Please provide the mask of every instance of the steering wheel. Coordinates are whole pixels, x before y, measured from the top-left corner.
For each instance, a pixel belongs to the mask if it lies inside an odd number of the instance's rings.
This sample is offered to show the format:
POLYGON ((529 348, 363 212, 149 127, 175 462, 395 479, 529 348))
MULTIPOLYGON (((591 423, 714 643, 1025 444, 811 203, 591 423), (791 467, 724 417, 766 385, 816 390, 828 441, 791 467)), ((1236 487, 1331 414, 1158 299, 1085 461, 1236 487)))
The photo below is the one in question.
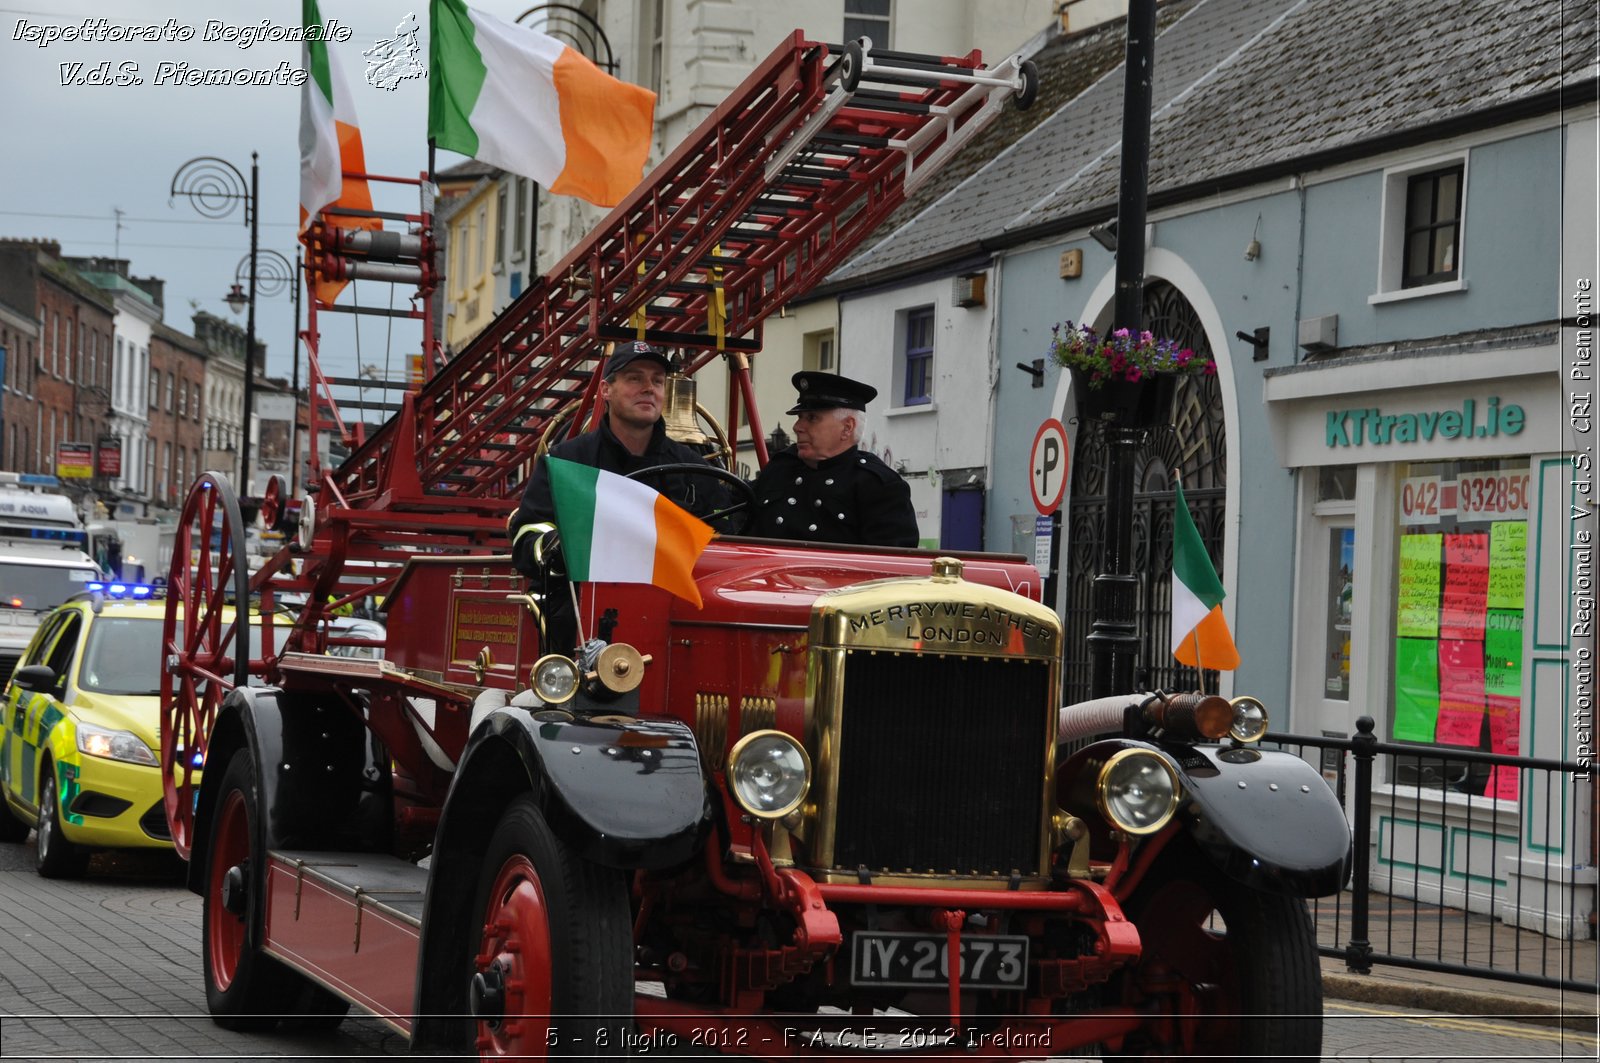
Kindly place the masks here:
POLYGON ((714 465, 695 462, 682 462, 647 467, 627 474, 628 479, 645 480, 659 476, 678 475, 703 476, 722 481, 733 487, 739 498, 732 504, 700 517, 709 524, 743 512, 745 516, 739 528, 730 534, 742 534, 754 513, 757 501, 753 487, 741 477, 735 473, 714 465))

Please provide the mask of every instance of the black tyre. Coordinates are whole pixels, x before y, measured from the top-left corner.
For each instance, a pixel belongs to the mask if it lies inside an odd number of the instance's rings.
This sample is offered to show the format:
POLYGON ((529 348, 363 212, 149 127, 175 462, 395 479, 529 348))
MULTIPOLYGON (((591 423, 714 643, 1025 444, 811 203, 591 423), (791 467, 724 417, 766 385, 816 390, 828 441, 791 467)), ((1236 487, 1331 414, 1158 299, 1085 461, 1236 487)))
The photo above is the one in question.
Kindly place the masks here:
POLYGON ((35 867, 38 873, 45 878, 57 879, 76 878, 84 875, 90 853, 69 841, 62 832, 59 793, 53 765, 47 765, 42 774, 40 790, 40 809, 36 837, 35 867))
POLYGON ((1303 899, 1264 892, 1227 879, 1185 839, 1178 839, 1161 855, 1128 903, 1128 913, 1139 929, 1144 951, 1137 966, 1120 977, 1111 989, 1127 1004, 1152 1016, 1111 1057, 1226 1061, 1256 1059, 1317 1061, 1320 1057, 1322 1036, 1322 986, 1315 934, 1303 899))
POLYGON ((853 93, 858 89, 863 72, 865 55, 859 42, 853 41, 847 44, 839 65, 840 83, 845 92, 853 93))
POLYGON ((253 929, 260 926, 264 906, 265 854, 258 849, 259 825, 254 757, 248 749, 239 749, 227 763, 212 820, 204 880, 202 956, 208 1009, 215 1024, 234 1031, 258 1031, 274 1028, 281 1019, 307 1015, 313 1024, 331 1017, 325 998, 338 999, 261 951, 253 929))
POLYGON ((589 863, 574 855, 550 830, 533 798, 526 794, 508 806, 491 838, 482 867, 473 911, 480 920, 469 991, 480 1054, 524 1057, 626 1055, 625 1036, 631 1029, 633 986, 633 945, 626 886, 622 873, 589 863))
POLYGON ((1039 88, 1039 74, 1036 66, 1032 60, 1022 62, 1019 71, 1022 83, 1021 87, 1013 99, 1014 107, 1021 112, 1030 108, 1036 99, 1039 88))

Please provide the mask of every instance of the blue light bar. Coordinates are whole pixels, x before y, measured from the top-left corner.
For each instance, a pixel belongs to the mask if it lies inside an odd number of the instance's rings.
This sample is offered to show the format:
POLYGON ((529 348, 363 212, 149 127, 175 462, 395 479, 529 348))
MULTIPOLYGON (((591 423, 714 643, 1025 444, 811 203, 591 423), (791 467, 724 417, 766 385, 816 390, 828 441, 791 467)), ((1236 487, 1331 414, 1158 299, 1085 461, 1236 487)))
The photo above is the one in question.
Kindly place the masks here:
POLYGON ((157 588, 151 585, 119 582, 87 581, 84 586, 89 592, 98 592, 112 598, 147 598, 153 596, 157 588))

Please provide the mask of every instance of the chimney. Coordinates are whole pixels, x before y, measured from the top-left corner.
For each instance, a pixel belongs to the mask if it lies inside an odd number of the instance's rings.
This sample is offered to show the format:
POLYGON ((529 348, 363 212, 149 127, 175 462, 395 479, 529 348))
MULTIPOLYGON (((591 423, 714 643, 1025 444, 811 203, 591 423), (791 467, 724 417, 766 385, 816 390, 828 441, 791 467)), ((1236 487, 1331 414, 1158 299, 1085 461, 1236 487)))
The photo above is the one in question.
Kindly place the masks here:
POLYGON ((131 282, 146 292, 158 307, 164 307, 164 290, 165 280, 151 275, 150 277, 130 277, 131 282))

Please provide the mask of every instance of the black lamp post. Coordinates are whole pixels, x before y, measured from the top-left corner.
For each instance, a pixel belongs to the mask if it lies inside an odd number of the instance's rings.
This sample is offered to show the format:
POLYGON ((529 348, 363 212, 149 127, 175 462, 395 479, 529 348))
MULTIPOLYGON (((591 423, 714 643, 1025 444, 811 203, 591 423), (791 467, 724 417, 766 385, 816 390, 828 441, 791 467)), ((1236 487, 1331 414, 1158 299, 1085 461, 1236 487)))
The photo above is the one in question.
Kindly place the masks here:
MULTIPOLYGON (((1132 571, 1133 477, 1137 454, 1145 439, 1145 427, 1105 422, 1107 503, 1104 553, 1101 573, 1094 579, 1092 596, 1093 620, 1088 638, 1091 654, 1091 693, 1096 698, 1132 693, 1134 668, 1139 643, 1137 631, 1137 578, 1132 571)), ((1142 329, 1142 308, 1156 0, 1129 0, 1118 218, 1112 243, 1116 256, 1113 327, 1137 334, 1142 329)))
POLYGON ((237 168, 221 158, 209 156, 196 157, 183 163, 173 177, 169 195, 187 197, 196 211, 207 218, 226 218, 242 203, 245 223, 250 232, 247 291, 241 293, 237 282, 225 300, 234 308, 240 296, 248 310, 246 330, 243 427, 240 449, 240 481, 238 489, 242 497, 250 495, 251 424, 254 410, 255 344, 255 315, 257 284, 259 179, 258 153, 252 152, 249 183, 237 168))
MULTIPOLYGON (((291 471, 290 498, 297 494, 299 469, 298 450, 298 409, 300 385, 299 337, 301 322, 301 285, 298 281, 298 269, 294 260, 273 249, 257 249, 254 271, 257 291, 262 295, 273 297, 282 293, 287 286, 292 293, 294 312, 294 333, 292 337, 293 365, 292 390, 295 406, 291 422, 290 449, 291 471)), ((252 260, 248 255, 240 260, 235 272, 235 281, 224 301, 236 315, 243 312, 250 300, 242 287, 252 260)))

